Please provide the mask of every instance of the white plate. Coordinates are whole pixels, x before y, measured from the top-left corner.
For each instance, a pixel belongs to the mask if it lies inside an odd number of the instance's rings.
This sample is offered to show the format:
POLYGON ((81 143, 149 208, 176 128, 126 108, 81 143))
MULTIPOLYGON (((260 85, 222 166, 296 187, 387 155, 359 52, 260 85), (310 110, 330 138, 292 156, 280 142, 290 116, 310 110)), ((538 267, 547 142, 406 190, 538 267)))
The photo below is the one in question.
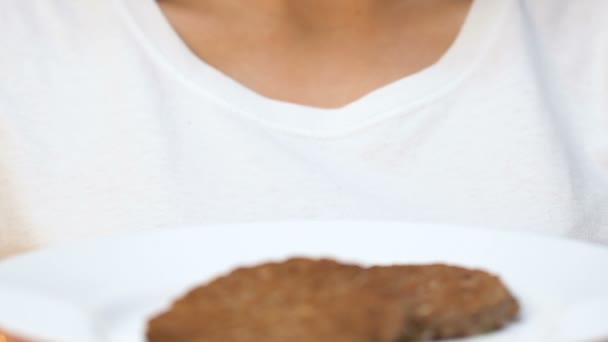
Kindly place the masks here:
POLYGON ((360 263, 422 263, 441 262, 486 269, 501 276, 523 304, 522 319, 501 332, 462 341, 473 342, 549 341, 558 342, 584 341, 608 334, 608 248, 560 239, 514 233, 441 225, 393 223, 312 222, 208 226, 115 237, 102 240, 84 242, 29 254, 0 263, 0 325, 25 335, 50 341, 73 342, 97 341, 112 342, 143 342, 146 319, 161 310, 184 291, 234 267, 293 256, 327 256, 360 263))

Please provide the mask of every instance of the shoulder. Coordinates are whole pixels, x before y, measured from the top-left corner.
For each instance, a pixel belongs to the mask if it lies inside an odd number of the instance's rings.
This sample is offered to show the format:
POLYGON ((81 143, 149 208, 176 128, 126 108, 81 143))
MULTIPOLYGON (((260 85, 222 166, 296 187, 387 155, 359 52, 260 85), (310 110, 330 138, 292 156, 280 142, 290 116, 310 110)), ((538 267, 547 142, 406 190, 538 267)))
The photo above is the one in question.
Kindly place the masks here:
POLYGON ((100 63, 123 45, 127 25, 118 5, 119 0, 0 0, 0 41, 2 48, 0 55, 0 74, 4 75, 0 81, 0 95, 14 92, 17 85, 30 89, 33 83, 47 86, 52 82, 62 78, 65 73, 79 73, 81 69, 100 63))
POLYGON ((608 20, 605 19, 608 12, 608 1, 604 0, 516 0, 520 9, 532 23, 536 25, 541 29, 547 31, 551 30, 557 33, 565 33, 566 30, 575 34, 605 34, 608 28, 608 20))
POLYGON ((77 28, 81 28, 85 29, 92 23, 100 22, 108 19, 107 15, 109 10, 113 9, 115 2, 124 0, 90 0, 84 1, 62 0, 0 0, 0 27, 12 29, 14 31, 4 31, 4 34, 21 34, 29 32, 34 32, 41 35, 46 35, 61 32, 62 29, 77 28))
POLYGON ((566 127, 577 132, 576 136, 584 147, 584 153, 588 155, 603 177, 608 176, 608 169, 605 162, 605 157, 608 146, 608 122, 605 117, 608 112, 608 63, 608 0, 519 0, 523 13, 529 17, 529 26, 534 32, 538 50, 542 51, 543 65, 551 72, 550 87, 555 90, 560 104, 567 104, 569 115, 566 127))
POLYGON ((120 12, 117 8, 116 3, 123 0, 88 0, 84 1, 72 0, 0 0, 0 40, 6 48, 2 53, 7 58, 11 56, 21 58, 23 53, 34 56, 36 51, 51 53, 55 50, 86 44, 92 42, 104 35, 112 34, 111 28, 121 21, 120 12))
POLYGON ((544 58, 550 59, 562 69, 570 69, 570 74, 588 73, 596 73, 593 69, 600 65, 608 65, 608 20, 606 19, 608 11, 608 1, 604 0, 515 0, 518 5, 518 10, 522 19, 523 31, 529 35, 528 39, 536 44, 539 51, 543 51, 544 58))

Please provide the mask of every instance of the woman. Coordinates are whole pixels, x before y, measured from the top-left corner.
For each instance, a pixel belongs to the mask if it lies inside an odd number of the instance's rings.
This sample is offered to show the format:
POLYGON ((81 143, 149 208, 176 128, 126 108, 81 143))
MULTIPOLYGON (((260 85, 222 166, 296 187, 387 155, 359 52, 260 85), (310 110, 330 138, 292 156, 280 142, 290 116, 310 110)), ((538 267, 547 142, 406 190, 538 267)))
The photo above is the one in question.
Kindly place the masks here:
POLYGON ((331 220, 340 219, 426 221, 532 231, 608 243, 608 26, 604 18, 608 5, 604 0, 330 0, 160 0, 63 1, 59 0, 0 1, 0 169, 0 256, 7 256, 56 243, 128 230, 160 229, 193 224, 287 220, 331 220))
POLYGON ((607 242, 608 118, 608 29, 602 17, 608 5, 602 0, 567 1, 457 0, 326 1, 152 0, 121 0, 68 3, 59 0, 1 1, 0 40, 4 48, 0 60, 0 150, 1 198, 0 254, 4 256, 60 242, 119 231, 163 228, 191 224, 296 219, 350 219, 428 221, 543 232, 607 242))

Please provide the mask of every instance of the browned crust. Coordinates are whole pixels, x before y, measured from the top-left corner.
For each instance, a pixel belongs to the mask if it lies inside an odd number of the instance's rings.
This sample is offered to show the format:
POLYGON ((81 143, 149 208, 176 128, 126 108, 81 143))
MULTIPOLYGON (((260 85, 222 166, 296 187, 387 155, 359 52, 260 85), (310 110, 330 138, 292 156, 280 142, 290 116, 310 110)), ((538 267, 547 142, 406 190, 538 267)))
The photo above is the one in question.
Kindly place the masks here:
POLYGON ((440 264, 426 265, 364 267, 323 259, 294 258, 280 263, 270 263, 238 269, 190 292, 175 303, 170 310, 152 319, 148 325, 147 337, 149 342, 285 342, 337 342, 409 342, 469 336, 497 329, 516 317, 520 308, 517 302, 497 277, 482 271, 440 264))

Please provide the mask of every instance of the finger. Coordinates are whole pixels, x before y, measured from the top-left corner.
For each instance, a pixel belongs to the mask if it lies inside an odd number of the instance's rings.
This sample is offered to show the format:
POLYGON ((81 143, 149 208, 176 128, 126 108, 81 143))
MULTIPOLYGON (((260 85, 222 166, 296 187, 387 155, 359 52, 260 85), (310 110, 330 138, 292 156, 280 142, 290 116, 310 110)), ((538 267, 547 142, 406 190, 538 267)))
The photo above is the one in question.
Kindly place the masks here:
POLYGON ((31 342, 24 339, 18 338, 12 335, 10 335, 7 333, 2 332, 4 331, 0 331, 0 342, 31 342))

